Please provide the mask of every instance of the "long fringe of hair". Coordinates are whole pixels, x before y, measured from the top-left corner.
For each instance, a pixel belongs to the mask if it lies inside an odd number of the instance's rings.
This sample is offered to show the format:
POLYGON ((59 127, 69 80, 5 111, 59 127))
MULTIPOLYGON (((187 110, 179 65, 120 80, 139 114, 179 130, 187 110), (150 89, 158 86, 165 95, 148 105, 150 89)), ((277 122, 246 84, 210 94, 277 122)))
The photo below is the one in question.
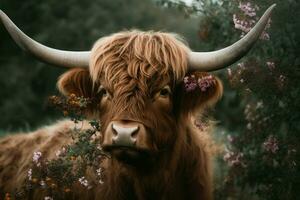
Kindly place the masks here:
POLYGON ((181 80, 187 72, 187 55, 190 50, 187 46, 182 38, 175 34, 169 33, 148 31, 146 32, 134 30, 116 33, 100 39, 97 41, 92 49, 92 53, 90 61, 90 66, 89 68, 92 79, 94 83, 98 81, 100 77, 105 77, 105 82, 109 82, 113 83, 125 75, 135 79, 139 79, 143 77, 149 77, 149 78, 155 74, 159 76, 171 76, 169 80, 181 80))

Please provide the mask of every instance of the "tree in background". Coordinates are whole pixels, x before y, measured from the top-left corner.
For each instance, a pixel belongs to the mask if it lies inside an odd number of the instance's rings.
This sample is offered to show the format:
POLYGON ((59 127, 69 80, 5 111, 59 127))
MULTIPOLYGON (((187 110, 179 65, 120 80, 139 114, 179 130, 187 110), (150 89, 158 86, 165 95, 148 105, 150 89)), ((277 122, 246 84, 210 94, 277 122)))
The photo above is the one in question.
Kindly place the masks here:
POLYGON ((225 91, 223 101, 218 105, 216 119, 220 121, 219 126, 220 131, 216 133, 216 138, 222 136, 225 145, 223 154, 217 159, 218 165, 216 172, 216 199, 298 199, 300 186, 300 170, 299 166, 300 150, 300 83, 299 79, 300 75, 300 40, 300 28, 299 23, 300 11, 300 3, 295 0, 285 1, 273 1, 265 0, 261 1, 251 0, 247 1, 243 0, 239 1, 223 0, 218 1, 206 0, 196 0, 188 7, 183 2, 173 1, 160 1, 164 4, 177 7, 192 15, 197 14, 201 16, 199 31, 199 41, 201 45, 198 50, 212 50, 223 47, 237 40, 248 32, 269 5, 277 2, 277 7, 273 13, 270 26, 262 36, 259 42, 246 58, 242 60, 229 70, 220 72, 225 84, 225 91))

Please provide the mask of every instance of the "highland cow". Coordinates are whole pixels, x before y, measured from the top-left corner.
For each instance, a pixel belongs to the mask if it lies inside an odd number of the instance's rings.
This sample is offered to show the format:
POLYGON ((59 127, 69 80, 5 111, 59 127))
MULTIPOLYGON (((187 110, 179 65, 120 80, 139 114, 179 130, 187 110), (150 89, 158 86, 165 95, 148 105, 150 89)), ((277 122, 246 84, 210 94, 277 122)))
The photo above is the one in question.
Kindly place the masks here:
MULTIPOLYGON (((192 52, 181 38, 174 34, 158 32, 126 31, 110 35, 97 41, 90 52, 72 52, 53 49, 40 44, 28 37, 17 28, 4 13, 0 10, 0 18, 11 35, 20 46, 41 60, 55 65, 67 67, 76 67, 65 72, 58 80, 58 89, 64 95, 73 94, 97 100, 88 109, 85 116, 96 118, 101 121, 101 147, 112 156, 104 162, 102 167, 105 168, 105 184, 87 191, 78 188, 74 189, 76 199, 212 199, 213 184, 212 186, 211 148, 212 142, 208 133, 196 127, 194 121, 199 116, 208 108, 212 107, 220 98, 222 94, 222 85, 218 78, 211 76, 207 72, 223 68, 233 63, 245 55, 263 31, 274 6, 271 6, 254 28, 243 38, 227 48, 212 52, 192 52)), ((5 191, 12 191, 22 185, 27 177, 27 172, 30 167, 34 151, 39 150, 46 157, 50 159, 54 157, 55 152, 64 145, 70 142, 72 126, 72 122, 66 120, 30 133, 7 136, 0 140, 0 195, 5 191)), ((41 199, 40 194, 34 194, 33 199, 41 199)))

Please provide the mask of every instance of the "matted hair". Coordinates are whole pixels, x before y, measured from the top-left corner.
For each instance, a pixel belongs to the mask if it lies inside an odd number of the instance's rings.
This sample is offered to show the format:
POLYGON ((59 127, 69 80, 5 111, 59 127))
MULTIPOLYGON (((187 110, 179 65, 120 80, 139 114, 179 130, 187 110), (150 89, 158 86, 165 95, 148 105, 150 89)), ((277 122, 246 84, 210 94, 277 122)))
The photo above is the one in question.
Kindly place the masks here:
POLYGON ((187 46, 182 38, 175 34, 169 33, 149 31, 145 32, 136 30, 131 30, 117 33, 100 39, 97 41, 92 49, 89 70, 94 83, 98 81, 101 76, 105 74, 105 78, 107 82, 111 82, 118 77, 121 77, 124 72, 132 78, 137 79, 144 77, 152 77, 155 73, 160 76, 172 76, 170 80, 181 80, 187 72, 187 55, 190 50, 187 46))

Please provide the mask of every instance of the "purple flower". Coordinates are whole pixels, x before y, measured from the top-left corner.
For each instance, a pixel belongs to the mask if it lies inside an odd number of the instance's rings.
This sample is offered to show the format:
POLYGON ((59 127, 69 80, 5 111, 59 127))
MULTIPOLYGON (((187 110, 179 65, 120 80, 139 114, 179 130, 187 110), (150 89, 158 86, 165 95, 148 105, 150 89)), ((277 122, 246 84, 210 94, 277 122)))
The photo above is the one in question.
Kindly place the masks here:
POLYGON ((230 167, 235 166, 241 166, 245 167, 246 166, 242 161, 244 155, 242 154, 244 153, 238 152, 234 152, 227 149, 225 149, 225 153, 223 157, 224 161, 226 161, 230 167))
POLYGON ((209 88, 215 84, 215 80, 212 75, 208 75, 210 76, 205 76, 201 78, 198 79, 198 85, 201 91, 204 92, 209 88))
POLYGON ((197 82, 194 75, 193 74, 190 78, 189 76, 184 77, 184 86, 186 91, 189 92, 193 91, 194 90, 197 88, 197 82))
POLYGON ((274 154, 279 150, 278 141, 276 137, 272 135, 270 135, 263 144, 263 147, 265 151, 270 152, 274 154))
POLYGON ((32 169, 30 168, 27 173, 28 179, 29 180, 31 181, 32 179, 32 169))
POLYGON ((251 30, 253 23, 254 25, 253 21, 247 22, 249 21, 243 20, 238 18, 236 14, 234 14, 233 17, 233 21, 236 29, 240 30, 245 33, 249 32, 251 30))
POLYGON ((214 79, 212 75, 203 76, 197 80, 194 75, 190 75, 192 76, 186 76, 184 79, 184 86, 186 91, 189 92, 193 91, 198 87, 203 92, 204 92, 209 88, 215 84, 216 80, 214 79))
POLYGON ((240 2, 238 7, 242 10, 244 14, 250 17, 252 17, 256 16, 256 11, 258 7, 257 6, 255 7, 252 6, 250 2, 244 3, 242 3, 240 2))
POLYGON ((33 155, 32 159, 33 161, 38 167, 41 166, 40 161, 42 154, 42 153, 38 151, 39 152, 34 152, 33 155))
MULTIPOLYGON (((241 36, 242 37, 244 37, 246 33, 248 33, 252 28, 256 22, 256 11, 260 9, 259 8, 257 5, 253 5, 249 2, 243 3, 240 2, 238 7, 239 7, 242 12, 240 13, 238 17, 237 14, 233 14, 233 20, 235 28, 242 31, 241 36)), ((269 20, 263 33, 261 34, 260 39, 265 40, 269 40, 270 38, 269 34, 265 31, 270 27, 271 20, 269 20)))

